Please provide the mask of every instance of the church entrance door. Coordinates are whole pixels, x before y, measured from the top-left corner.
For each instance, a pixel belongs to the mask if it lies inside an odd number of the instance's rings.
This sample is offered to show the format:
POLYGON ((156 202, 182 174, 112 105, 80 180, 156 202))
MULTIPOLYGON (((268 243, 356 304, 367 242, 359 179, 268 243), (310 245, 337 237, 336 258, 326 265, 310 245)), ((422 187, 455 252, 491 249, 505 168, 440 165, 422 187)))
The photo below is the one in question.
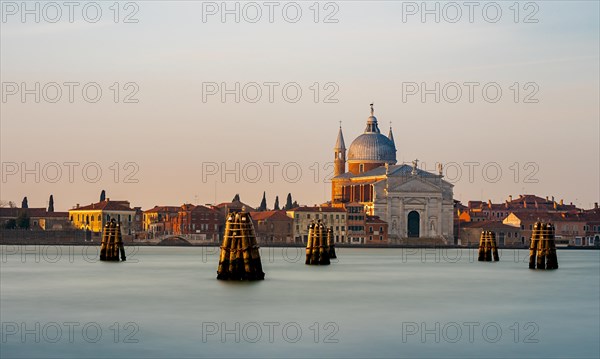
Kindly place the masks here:
POLYGON ((420 235, 419 231, 420 229, 420 216, 418 212, 416 211, 412 211, 408 213, 407 228, 408 237, 417 237, 417 239, 420 235))

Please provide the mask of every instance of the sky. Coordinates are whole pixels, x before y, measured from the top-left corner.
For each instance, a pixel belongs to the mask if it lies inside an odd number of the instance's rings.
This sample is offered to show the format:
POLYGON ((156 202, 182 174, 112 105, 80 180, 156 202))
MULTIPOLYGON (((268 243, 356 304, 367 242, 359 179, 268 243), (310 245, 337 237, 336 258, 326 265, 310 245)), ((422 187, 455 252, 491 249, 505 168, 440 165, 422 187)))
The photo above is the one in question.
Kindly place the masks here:
POLYGON ((454 199, 504 201, 509 195, 538 194, 590 209, 600 198, 600 99, 599 1, 474 2, 472 9, 463 2, 338 1, 330 2, 212 2, 188 1, 76 2, 72 9, 59 2, 1 2, 0 69, 2 96, 0 114, 1 200, 18 203, 27 195, 30 207, 44 207, 53 193, 56 211, 96 202, 103 188, 111 199, 126 200, 147 210, 155 205, 206 204, 230 201, 237 192, 247 204, 258 206, 265 190, 270 208, 277 194, 281 204, 289 192, 300 204, 318 204, 330 199, 333 150, 341 121, 347 148, 364 129, 372 102, 383 134, 393 127, 399 164, 417 159, 423 169, 435 171, 437 163, 443 163, 445 179, 454 184, 454 199))

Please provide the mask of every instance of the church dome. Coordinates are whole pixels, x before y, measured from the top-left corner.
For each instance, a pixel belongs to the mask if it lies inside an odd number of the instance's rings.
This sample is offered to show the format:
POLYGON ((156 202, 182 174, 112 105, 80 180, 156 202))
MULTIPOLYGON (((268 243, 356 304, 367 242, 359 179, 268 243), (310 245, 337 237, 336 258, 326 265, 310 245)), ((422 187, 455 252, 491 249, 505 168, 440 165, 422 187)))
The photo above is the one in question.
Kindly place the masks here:
POLYGON ((367 126, 364 133, 357 137, 350 145, 348 153, 348 163, 383 163, 396 164, 396 150, 394 142, 389 138, 381 134, 378 126, 376 117, 373 114, 373 108, 371 114, 367 121, 367 126))

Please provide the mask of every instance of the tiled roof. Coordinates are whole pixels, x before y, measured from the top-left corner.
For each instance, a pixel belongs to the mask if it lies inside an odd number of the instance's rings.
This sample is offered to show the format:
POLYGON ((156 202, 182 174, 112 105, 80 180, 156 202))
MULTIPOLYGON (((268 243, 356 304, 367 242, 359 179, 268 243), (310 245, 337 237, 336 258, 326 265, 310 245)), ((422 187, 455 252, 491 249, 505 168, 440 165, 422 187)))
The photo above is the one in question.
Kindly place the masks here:
POLYGON ((281 210, 279 211, 273 210, 275 211, 272 211, 250 212, 251 218, 256 221, 269 219, 270 220, 289 220, 291 221, 292 219, 286 215, 286 212, 281 210))
POLYGON ((198 205, 196 206, 190 205, 193 206, 191 209, 192 212, 203 212, 218 213, 218 211, 214 209, 202 205, 198 205))
POLYGON ((148 213, 167 212, 177 212, 181 209, 180 208, 179 206, 155 206, 154 208, 144 211, 144 213, 148 213))
POLYGON ((214 206, 220 209, 226 209, 224 208, 231 209, 242 209, 242 207, 246 207, 246 211, 253 211, 256 209, 240 201, 236 201, 232 202, 224 202, 214 206))
POLYGON ((110 210, 117 211, 133 211, 133 209, 129 207, 129 202, 125 201, 116 201, 106 200, 98 203, 93 203, 89 205, 71 209, 70 211, 81 211, 98 210, 102 210, 106 211, 110 210))
POLYGON ((366 216, 366 222, 367 224, 371 223, 386 224, 387 224, 387 222, 382 220, 377 216, 366 216))
POLYGON ((0 208, 0 217, 18 217, 24 210, 28 215, 29 217, 50 218, 62 218, 60 217, 68 218, 68 212, 47 212, 46 208, 25 208, 27 209, 19 208, 0 208))
POLYGON ((301 212, 341 212, 345 213, 346 211, 345 209, 338 207, 323 207, 315 206, 311 207, 305 206, 300 206, 302 207, 297 207, 290 210, 290 211, 301 212))
POLYGON ((468 222, 461 224, 461 228, 478 228, 483 230, 500 229, 505 229, 511 231, 518 230, 519 228, 505 224, 501 221, 491 221, 487 220, 487 221, 472 222, 468 222))
POLYGON ((517 213, 513 212, 514 215, 521 220, 530 221, 538 221, 536 220, 545 221, 557 222, 566 221, 585 221, 586 219, 584 213, 569 213, 547 212, 519 212, 517 213))

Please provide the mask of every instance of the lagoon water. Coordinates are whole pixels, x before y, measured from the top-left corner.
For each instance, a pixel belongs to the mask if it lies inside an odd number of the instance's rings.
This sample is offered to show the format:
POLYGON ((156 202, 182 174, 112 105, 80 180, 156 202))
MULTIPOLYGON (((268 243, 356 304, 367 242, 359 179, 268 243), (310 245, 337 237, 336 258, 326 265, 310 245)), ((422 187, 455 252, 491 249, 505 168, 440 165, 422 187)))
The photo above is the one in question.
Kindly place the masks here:
POLYGON ((128 247, 128 261, 120 263, 98 262, 96 247, 1 246, 0 313, 2 325, 0 357, 112 358, 193 357, 260 358, 266 357, 399 358, 437 357, 442 358, 599 358, 600 351, 600 251, 560 250, 558 254, 560 269, 553 271, 528 270, 528 250, 502 250, 500 263, 476 262, 476 251, 469 249, 356 249, 338 248, 338 260, 328 267, 305 266, 303 248, 261 248, 261 254, 266 280, 252 283, 229 283, 215 280, 218 257, 217 248, 128 247))

